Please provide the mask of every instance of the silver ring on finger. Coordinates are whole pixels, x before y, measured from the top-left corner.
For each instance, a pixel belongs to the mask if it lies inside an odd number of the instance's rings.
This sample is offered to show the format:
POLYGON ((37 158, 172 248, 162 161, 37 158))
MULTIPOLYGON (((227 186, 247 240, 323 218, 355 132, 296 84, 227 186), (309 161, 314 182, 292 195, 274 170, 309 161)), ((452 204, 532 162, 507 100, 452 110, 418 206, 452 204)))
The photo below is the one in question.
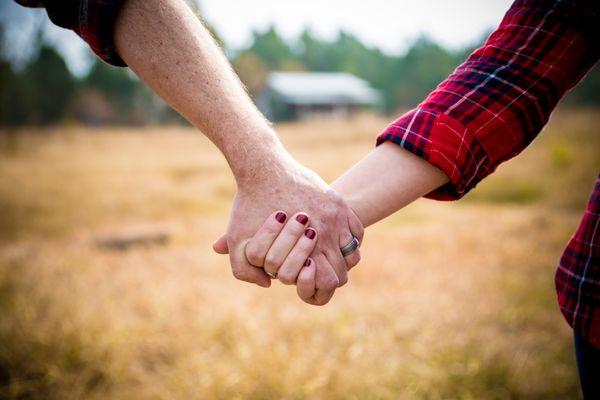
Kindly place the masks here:
POLYGON ((352 240, 348 243, 340 248, 342 255, 345 257, 351 254, 359 248, 360 244, 359 239, 353 236, 352 240))
POLYGON ((273 279, 277 279, 278 274, 277 272, 273 273, 265 270, 266 274, 273 279))

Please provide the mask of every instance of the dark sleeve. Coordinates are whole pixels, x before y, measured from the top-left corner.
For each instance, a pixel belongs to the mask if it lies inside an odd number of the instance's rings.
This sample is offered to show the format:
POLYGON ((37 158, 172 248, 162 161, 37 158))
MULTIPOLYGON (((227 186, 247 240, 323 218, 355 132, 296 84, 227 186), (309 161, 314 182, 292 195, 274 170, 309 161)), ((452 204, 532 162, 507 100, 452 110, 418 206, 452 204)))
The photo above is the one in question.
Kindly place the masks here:
POLYGON ((450 183, 431 193, 427 197, 442 200, 451 200, 460 198, 496 169, 498 165, 520 153, 541 131, 558 102, 568 90, 578 83, 599 57, 599 0, 516 0, 499 25, 482 47, 478 49, 443 82, 415 109, 406 114, 387 127, 378 138, 378 143, 390 141, 423 158, 442 170, 449 176, 450 183))
POLYGON ((113 31, 116 18, 124 0, 15 0, 21 5, 29 7, 41 7, 45 8, 52 22, 61 27, 72 30, 78 34, 82 39, 86 41, 95 54, 108 63, 117 66, 127 66, 115 50, 113 42, 113 31))

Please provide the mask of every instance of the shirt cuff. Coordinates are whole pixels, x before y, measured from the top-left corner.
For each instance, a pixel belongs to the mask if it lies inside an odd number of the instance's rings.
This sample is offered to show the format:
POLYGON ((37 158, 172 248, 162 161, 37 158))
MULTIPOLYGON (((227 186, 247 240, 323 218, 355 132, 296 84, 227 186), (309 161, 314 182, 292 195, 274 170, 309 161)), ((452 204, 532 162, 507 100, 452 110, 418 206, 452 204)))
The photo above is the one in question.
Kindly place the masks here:
POLYGON ((409 112, 387 127, 379 136, 377 140, 377 145, 390 141, 424 159, 443 171, 449 178, 449 183, 424 196, 436 200, 458 200, 476 186, 478 182, 491 173, 494 169, 485 150, 473 135, 463 126, 458 122, 445 114, 434 111, 417 108, 409 112))
POLYGON ((127 66, 115 50, 113 39, 113 32, 116 19, 124 0, 82 0, 80 6, 78 34, 85 40, 96 55, 106 62, 115 66, 127 66))

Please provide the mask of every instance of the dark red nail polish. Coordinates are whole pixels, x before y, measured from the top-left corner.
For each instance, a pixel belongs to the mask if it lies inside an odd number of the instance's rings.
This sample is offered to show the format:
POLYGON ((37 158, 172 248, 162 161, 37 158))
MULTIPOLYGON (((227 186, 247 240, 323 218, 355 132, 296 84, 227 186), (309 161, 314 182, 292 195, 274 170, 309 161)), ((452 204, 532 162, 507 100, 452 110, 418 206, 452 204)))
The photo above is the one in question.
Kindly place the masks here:
POLYGON ((306 267, 310 266, 312 262, 311 259, 307 259, 304 264, 304 267, 306 267))
POLYGON ((278 212, 275 217, 278 222, 283 224, 285 222, 287 217, 286 214, 282 212, 278 212))
POLYGON ((297 214, 296 220, 303 225, 306 225, 308 222, 308 216, 304 214, 299 214, 298 216, 297 214))
POLYGON ((314 229, 310 228, 308 228, 305 232, 305 236, 312 240, 313 239, 314 239, 316 235, 316 231, 314 229))

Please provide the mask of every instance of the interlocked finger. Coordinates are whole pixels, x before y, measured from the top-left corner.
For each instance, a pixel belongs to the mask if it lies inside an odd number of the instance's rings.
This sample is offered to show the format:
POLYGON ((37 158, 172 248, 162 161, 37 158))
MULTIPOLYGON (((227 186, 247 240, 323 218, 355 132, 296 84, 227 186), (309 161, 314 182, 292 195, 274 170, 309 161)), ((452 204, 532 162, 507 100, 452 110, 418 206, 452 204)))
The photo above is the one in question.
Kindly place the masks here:
POLYGON ((311 228, 307 228, 304 233, 304 234, 297 242, 292 250, 287 256, 278 271, 278 278, 282 283, 290 285, 296 284, 299 273, 307 261, 309 256, 313 251, 317 242, 317 233, 315 229, 311 228))
POLYGON ((309 221, 308 216, 304 213, 297 213, 288 221, 270 247, 264 259, 264 268, 267 273, 273 276, 277 275, 279 269, 300 238, 305 234, 306 227, 309 221))
POLYGON ((245 255, 248 262, 252 265, 258 267, 263 267, 265 259, 270 247, 283 229, 287 217, 284 211, 277 211, 270 216, 247 244, 245 248, 245 255))

